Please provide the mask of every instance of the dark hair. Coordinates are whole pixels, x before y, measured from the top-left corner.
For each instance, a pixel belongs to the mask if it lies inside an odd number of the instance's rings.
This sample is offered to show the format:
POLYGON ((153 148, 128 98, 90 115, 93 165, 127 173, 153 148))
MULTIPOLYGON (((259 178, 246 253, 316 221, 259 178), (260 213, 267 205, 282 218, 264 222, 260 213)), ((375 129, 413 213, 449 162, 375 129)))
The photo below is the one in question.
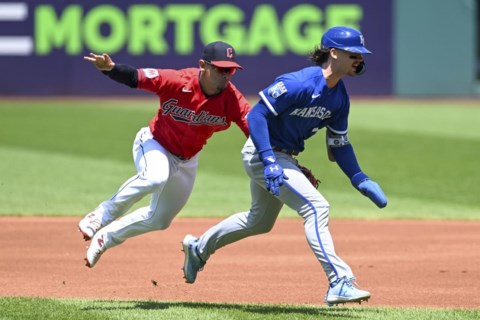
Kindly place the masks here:
POLYGON ((330 48, 322 47, 318 45, 310 52, 308 56, 309 58, 315 65, 320 66, 327 61, 329 56, 330 48))

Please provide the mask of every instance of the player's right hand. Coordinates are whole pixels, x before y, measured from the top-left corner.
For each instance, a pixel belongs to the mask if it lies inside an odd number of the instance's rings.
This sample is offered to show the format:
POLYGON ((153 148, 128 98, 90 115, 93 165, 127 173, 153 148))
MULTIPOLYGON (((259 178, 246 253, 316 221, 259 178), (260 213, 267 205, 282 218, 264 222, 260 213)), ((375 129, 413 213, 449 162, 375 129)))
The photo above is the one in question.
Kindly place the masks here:
POLYGON ((115 65, 111 58, 108 54, 104 53, 101 55, 97 55, 91 52, 88 56, 84 56, 84 59, 93 63, 98 70, 105 71, 109 71, 113 69, 115 65))
POLYGON ((283 184, 285 182, 283 181, 289 179, 284 173, 283 169, 278 163, 274 162, 269 164, 264 167, 264 173, 266 188, 269 192, 278 197, 280 192, 280 188, 283 184))

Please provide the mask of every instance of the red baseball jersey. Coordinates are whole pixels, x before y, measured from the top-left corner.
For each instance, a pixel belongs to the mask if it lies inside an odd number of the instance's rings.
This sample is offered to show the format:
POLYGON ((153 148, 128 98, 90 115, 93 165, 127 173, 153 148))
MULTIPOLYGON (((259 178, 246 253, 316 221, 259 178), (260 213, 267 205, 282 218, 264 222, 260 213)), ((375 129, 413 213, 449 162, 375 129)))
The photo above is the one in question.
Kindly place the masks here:
POLYGON ((229 83, 226 89, 218 95, 211 97, 207 97, 203 94, 199 82, 199 68, 188 68, 179 70, 165 69, 138 69, 138 88, 154 93, 159 97, 160 106, 156 115, 150 122, 150 130, 157 141, 172 154, 186 158, 191 158, 200 151, 215 132, 226 130, 233 122, 237 124, 248 138, 249 133, 246 116, 250 108, 249 103, 233 84, 229 83))

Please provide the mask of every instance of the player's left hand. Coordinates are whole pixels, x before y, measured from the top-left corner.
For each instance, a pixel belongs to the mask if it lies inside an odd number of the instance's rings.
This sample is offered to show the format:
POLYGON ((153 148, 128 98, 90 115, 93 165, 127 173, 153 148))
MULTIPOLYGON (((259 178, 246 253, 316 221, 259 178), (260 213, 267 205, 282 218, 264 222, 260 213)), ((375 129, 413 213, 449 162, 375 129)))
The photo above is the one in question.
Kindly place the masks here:
POLYGON ((283 169, 278 163, 274 162, 273 163, 266 165, 264 169, 264 174, 266 186, 266 189, 274 195, 279 197, 280 190, 280 186, 282 186, 285 180, 289 179, 284 173, 283 169))
POLYGON ((379 184, 369 178, 363 172, 359 172, 352 177, 352 183, 362 194, 366 196, 380 208, 384 208, 387 204, 387 199, 384 193, 379 184))
POLYGON ((369 179, 362 181, 358 186, 358 190, 366 196, 380 208, 384 208, 387 204, 387 199, 383 191, 380 186, 376 182, 369 179))

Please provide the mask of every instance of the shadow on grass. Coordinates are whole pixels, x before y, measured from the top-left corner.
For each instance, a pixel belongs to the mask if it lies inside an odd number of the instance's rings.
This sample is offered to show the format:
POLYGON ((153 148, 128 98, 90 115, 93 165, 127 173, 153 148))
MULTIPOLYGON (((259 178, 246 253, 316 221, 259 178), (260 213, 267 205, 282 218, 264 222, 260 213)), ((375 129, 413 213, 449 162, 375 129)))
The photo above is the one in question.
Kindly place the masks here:
POLYGON ((235 310, 241 312, 256 314, 274 315, 289 314, 314 315, 318 316, 321 315, 331 317, 350 319, 359 318, 355 314, 369 311, 362 308, 335 307, 329 308, 322 306, 306 306, 272 305, 227 304, 217 303, 185 302, 167 302, 145 301, 127 301, 123 302, 113 301, 109 301, 116 305, 109 305, 108 301, 96 301, 101 305, 93 305, 81 309, 86 311, 91 310, 99 311, 106 310, 163 310, 171 308, 206 309, 207 310, 211 309, 224 310, 235 310))

